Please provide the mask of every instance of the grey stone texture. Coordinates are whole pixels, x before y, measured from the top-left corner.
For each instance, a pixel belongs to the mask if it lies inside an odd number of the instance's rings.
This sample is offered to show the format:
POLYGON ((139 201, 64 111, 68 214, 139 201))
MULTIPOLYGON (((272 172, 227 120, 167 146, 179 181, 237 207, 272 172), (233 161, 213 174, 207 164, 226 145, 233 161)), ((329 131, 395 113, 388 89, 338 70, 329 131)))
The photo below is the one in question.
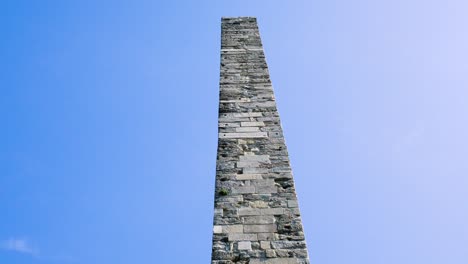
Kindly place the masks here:
POLYGON ((256 20, 252 17, 241 17, 237 18, 222 18, 221 70, 220 79, 219 128, 213 237, 212 264, 308 264, 309 262, 287 149, 284 140, 278 112, 256 20))

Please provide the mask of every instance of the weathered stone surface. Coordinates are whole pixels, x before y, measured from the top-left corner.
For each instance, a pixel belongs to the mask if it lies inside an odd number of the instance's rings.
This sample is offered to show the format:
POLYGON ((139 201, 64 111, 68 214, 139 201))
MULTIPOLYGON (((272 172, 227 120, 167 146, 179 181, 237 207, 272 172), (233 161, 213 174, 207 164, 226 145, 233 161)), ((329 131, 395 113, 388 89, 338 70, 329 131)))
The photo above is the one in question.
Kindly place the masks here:
POLYGON ((309 264, 305 241, 287 149, 284 140, 279 116, 255 17, 243 17, 241 18, 222 18, 220 93, 218 131, 218 151, 216 171, 216 184, 213 238, 212 264, 309 264))
POLYGON ((250 259, 250 260, 249 264, 295 264, 302 263, 297 260, 298 259, 292 258, 271 258, 267 259, 250 259))
POLYGON ((267 249, 265 250, 266 254, 266 257, 269 258, 273 258, 277 257, 277 255, 275 250, 267 249))
POLYGON ((288 207, 298 207, 298 204, 296 200, 290 200, 286 203, 288 203, 288 207))
POLYGON ((305 242, 303 241, 272 241, 271 244, 272 248, 275 249, 296 249, 305 248, 305 242))
POLYGON ((258 132, 260 131, 259 127, 236 127, 235 130, 235 132, 258 132))
POLYGON ((251 242, 249 241, 239 241, 238 244, 238 250, 249 250, 253 249, 251 247, 251 242))
POLYGON ((234 177, 238 180, 248 180, 263 179, 262 174, 238 174, 234 177))
POLYGON ((257 239, 257 234, 244 234, 232 233, 234 234, 229 234, 228 239, 230 241, 256 241, 257 239))
POLYGON ((274 216, 251 216, 247 217, 243 217, 243 223, 248 225, 249 224, 272 224, 276 221, 274 216))
POLYGON ((213 229, 214 234, 218 234, 222 233, 222 226, 217 226, 215 225, 213 229))
POLYGON ((240 187, 233 187, 232 190, 232 194, 240 194, 255 193, 255 187, 253 186, 244 186, 240 187))
POLYGON ((246 132, 244 133, 219 133, 219 138, 264 138, 268 137, 268 133, 266 132, 246 132))
POLYGON ((279 235, 276 233, 259 233, 257 236, 258 240, 261 240, 274 241, 279 239, 279 235))
POLYGON ((243 168, 242 172, 244 173, 242 174, 264 174, 268 173, 268 168, 243 168))
POLYGON ((260 243, 260 247, 263 249, 269 249, 271 248, 270 243, 270 241, 261 241, 260 243))
POLYGON ((277 226, 274 224, 267 224, 263 225, 245 225, 244 228, 244 232, 247 233, 261 233, 276 232, 277 230, 277 226))
POLYGON ((270 160, 270 156, 268 155, 254 155, 252 152, 252 154, 241 156, 239 156, 239 160, 245 162, 250 162, 254 161, 258 162, 271 163, 270 160))
POLYGON ((264 122, 260 121, 258 122, 241 122, 241 126, 244 127, 261 127, 265 126, 264 122))
POLYGON ((263 209, 253 208, 248 207, 246 208, 239 208, 238 210, 238 214, 239 216, 252 215, 282 215, 284 212, 283 208, 261 208, 263 209))
POLYGON ((226 226, 222 226, 222 233, 229 233, 227 234, 234 233, 243 233, 243 225, 224 225, 226 226))

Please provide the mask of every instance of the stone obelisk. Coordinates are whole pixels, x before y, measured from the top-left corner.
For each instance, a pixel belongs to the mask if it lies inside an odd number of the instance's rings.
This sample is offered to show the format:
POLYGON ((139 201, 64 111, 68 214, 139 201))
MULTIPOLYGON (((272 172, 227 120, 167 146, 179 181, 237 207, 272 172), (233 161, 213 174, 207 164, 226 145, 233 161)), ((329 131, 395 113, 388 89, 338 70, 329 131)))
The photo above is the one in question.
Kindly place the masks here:
POLYGON ((239 17, 237 18, 222 18, 222 25, 219 122, 214 219, 212 260, 212 264, 229 264, 233 263, 254 264, 309 264, 308 256, 288 154, 283 135, 272 86, 256 20, 252 17, 239 17))

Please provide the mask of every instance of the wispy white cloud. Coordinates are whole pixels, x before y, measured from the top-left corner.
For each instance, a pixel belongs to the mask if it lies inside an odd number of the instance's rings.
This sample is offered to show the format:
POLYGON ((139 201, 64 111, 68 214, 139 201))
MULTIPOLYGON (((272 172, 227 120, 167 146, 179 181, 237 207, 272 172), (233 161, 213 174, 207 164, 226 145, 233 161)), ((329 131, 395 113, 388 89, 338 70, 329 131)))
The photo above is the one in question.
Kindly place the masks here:
POLYGON ((7 251, 16 252, 22 254, 29 255, 39 260, 50 263, 74 263, 78 262, 77 259, 69 255, 60 254, 44 254, 44 252, 39 252, 39 249, 31 244, 29 240, 25 238, 11 238, 6 240, 0 240, 0 251, 7 251))
POLYGON ((21 238, 11 238, 7 240, 5 240, 0 242, 0 248, 4 250, 10 251, 14 251, 19 253, 32 255, 36 257, 39 252, 38 249, 34 248, 29 242, 27 239, 21 238))

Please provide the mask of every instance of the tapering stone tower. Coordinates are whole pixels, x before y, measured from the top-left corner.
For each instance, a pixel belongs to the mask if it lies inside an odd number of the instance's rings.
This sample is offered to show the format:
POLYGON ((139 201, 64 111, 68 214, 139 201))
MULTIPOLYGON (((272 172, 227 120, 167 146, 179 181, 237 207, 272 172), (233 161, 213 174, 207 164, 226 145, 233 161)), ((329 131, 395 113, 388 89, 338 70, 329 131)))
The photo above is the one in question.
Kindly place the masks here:
POLYGON ((287 151, 283 136, 272 87, 257 25, 255 18, 250 17, 222 18, 222 31, 219 117, 219 134, 216 178, 215 209, 213 235, 212 264, 231 264, 235 263, 250 264, 304 264, 309 263, 305 240, 287 151))

